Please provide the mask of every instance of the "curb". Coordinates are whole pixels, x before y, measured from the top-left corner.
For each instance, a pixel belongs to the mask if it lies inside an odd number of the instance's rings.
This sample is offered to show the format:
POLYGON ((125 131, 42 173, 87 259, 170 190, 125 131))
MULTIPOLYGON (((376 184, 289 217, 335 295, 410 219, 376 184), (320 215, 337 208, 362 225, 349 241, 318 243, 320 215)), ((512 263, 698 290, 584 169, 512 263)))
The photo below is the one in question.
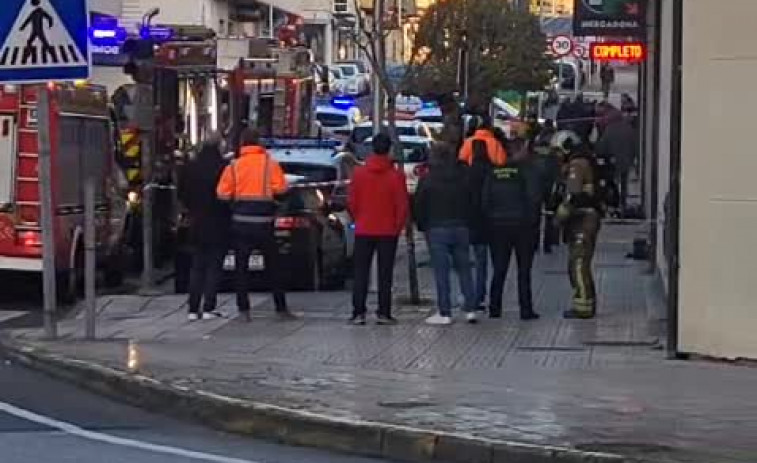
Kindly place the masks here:
POLYGON ((26 345, 4 335, 0 339, 0 347, 7 357, 25 366, 107 397, 155 412, 195 421, 203 425, 232 433, 248 435, 291 445, 319 448, 338 452, 412 462, 481 463, 649 463, 641 460, 608 453, 582 451, 566 448, 484 439, 467 435, 425 430, 376 422, 343 419, 267 404, 238 399, 164 383, 142 375, 129 373, 88 362, 68 358, 26 345))

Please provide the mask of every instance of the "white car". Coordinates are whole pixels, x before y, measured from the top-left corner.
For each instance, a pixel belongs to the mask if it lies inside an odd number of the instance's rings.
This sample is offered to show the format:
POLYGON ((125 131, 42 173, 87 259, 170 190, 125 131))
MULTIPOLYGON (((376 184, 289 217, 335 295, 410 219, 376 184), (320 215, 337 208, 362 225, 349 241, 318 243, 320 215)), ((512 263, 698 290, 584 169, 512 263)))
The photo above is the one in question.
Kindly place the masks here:
POLYGON ((360 69, 358 65, 353 63, 338 63, 333 66, 337 68, 341 71, 345 84, 344 94, 356 96, 361 95, 368 92, 368 82, 363 74, 360 73, 360 69))
POLYGON ((323 135, 332 135, 344 141, 349 138, 355 125, 361 122, 362 117, 359 108, 353 107, 343 109, 332 106, 317 106, 315 112, 315 118, 321 129, 323 135))
POLYGON ((333 211, 330 215, 341 222, 345 231, 346 253, 348 258, 352 258, 354 247, 354 223, 346 209, 347 193, 347 185, 339 182, 349 181, 356 166, 361 164, 351 153, 337 151, 337 145, 334 141, 314 139, 293 139, 291 140, 281 140, 282 145, 269 147, 269 153, 281 166, 290 185, 295 187, 299 184, 329 182, 336 182, 332 185, 325 186, 320 191, 332 202, 340 203, 345 207, 338 211, 333 211))
MULTIPOLYGON (((426 174, 428 167, 428 159, 431 146, 433 141, 429 138, 418 136, 399 136, 402 147, 404 172, 406 179, 408 192, 412 194, 416 191, 420 178, 426 174)), ((372 137, 365 140, 363 144, 367 145, 369 152, 372 137)))
POLYGON ((423 122, 437 135, 444 129, 443 119, 443 115, 439 107, 431 106, 433 107, 428 107, 422 108, 415 113, 414 120, 423 122))
POLYGON ((396 109, 398 112, 409 113, 415 113, 423 108, 423 101, 419 97, 411 95, 405 95, 399 94, 396 99, 396 109))
MULTIPOLYGON (((394 122, 397 130, 398 136, 417 136, 432 139, 434 138, 434 134, 431 128, 424 122, 413 120, 402 120, 394 122)), ((355 125, 351 134, 350 141, 356 144, 362 143, 373 135, 373 127, 374 125, 372 121, 367 121, 355 125)), ((388 127, 388 122, 384 122, 384 127, 388 127)))

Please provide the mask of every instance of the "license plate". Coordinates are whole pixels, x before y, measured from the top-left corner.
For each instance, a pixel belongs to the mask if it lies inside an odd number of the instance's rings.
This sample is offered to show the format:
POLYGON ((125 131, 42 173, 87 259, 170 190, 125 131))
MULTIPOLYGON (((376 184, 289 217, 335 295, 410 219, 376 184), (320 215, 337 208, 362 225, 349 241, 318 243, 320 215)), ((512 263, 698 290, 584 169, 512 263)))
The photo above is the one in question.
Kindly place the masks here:
MULTIPOLYGON (((262 255, 251 255, 248 261, 248 270, 255 271, 259 271, 265 269, 264 258, 262 255)), ((235 255, 231 254, 225 257, 224 262, 224 270, 234 270, 236 267, 236 262, 235 255)))

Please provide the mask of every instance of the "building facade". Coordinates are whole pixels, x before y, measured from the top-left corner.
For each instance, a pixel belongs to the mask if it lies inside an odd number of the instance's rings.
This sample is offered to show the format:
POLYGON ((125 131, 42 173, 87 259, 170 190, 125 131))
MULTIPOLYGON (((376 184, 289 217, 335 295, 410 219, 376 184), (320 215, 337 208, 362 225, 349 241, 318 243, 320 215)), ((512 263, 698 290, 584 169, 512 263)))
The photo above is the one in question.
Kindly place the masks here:
POLYGON ((751 126, 757 97, 752 87, 757 78, 757 57, 752 49, 754 41, 750 36, 752 19, 757 13, 757 3, 752 0, 730 0, 726 4, 709 0, 661 0, 649 3, 650 33, 648 39, 650 51, 644 86, 647 104, 644 128, 648 179, 647 198, 656 247, 655 267, 668 293, 671 351, 730 359, 745 358, 757 359, 757 310, 754 302, 757 298, 757 248, 754 239, 757 222, 757 183, 753 180, 757 167, 751 126))
POLYGON ((574 9, 574 0, 529 0, 530 4, 529 4, 531 12, 535 15, 543 17, 561 17, 572 16, 574 9))

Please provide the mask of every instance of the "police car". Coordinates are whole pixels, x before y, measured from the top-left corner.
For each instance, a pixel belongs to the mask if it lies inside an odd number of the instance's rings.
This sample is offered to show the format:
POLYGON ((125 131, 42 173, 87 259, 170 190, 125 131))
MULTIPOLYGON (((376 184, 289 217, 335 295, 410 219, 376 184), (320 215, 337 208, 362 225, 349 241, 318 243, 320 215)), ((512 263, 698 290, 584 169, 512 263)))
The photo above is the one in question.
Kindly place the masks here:
POLYGON ((426 124, 434 133, 439 134, 444 129, 443 120, 443 115, 441 110, 438 106, 431 104, 425 104, 422 108, 415 112, 414 117, 415 121, 420 121, 426 124))
MULTIPOLYGON (((351 154, 337 151, 340 142, 333 140, 311 139, 267 139, 264 143, 272 157, 278 161, 285 173, 290 186, 289 191, 281 198, 275 225, 275 234, 279 249, 284 281, 287 289, 313 290, 342 288, 345 283, 354 247, 354 228, 351 217, 346 210, 347 196, 347 183, 354 169, 360 163, 351 154)), ((177 253, 175 286, 176 292, 187 292, 191 259, 189 249, 184 242, 177 253)), ((258 253, 252 255, 248 263, 253 286, 260 288, 266 283, 262 278, 266 263, 262 255, 258 253)), ((224 262, 224 289, 230 288, 236 263, 231 249, 224 262)))
POLYGON ((345 140, 350 136, 356 124, 359 124, 362 120, 362 116, 361 112, 352 99, 344 97, 336 97, 326 104, 322 103, 315 107, 315 118, 321 130, 321 135, 326 136, 330 135, 345 140))

